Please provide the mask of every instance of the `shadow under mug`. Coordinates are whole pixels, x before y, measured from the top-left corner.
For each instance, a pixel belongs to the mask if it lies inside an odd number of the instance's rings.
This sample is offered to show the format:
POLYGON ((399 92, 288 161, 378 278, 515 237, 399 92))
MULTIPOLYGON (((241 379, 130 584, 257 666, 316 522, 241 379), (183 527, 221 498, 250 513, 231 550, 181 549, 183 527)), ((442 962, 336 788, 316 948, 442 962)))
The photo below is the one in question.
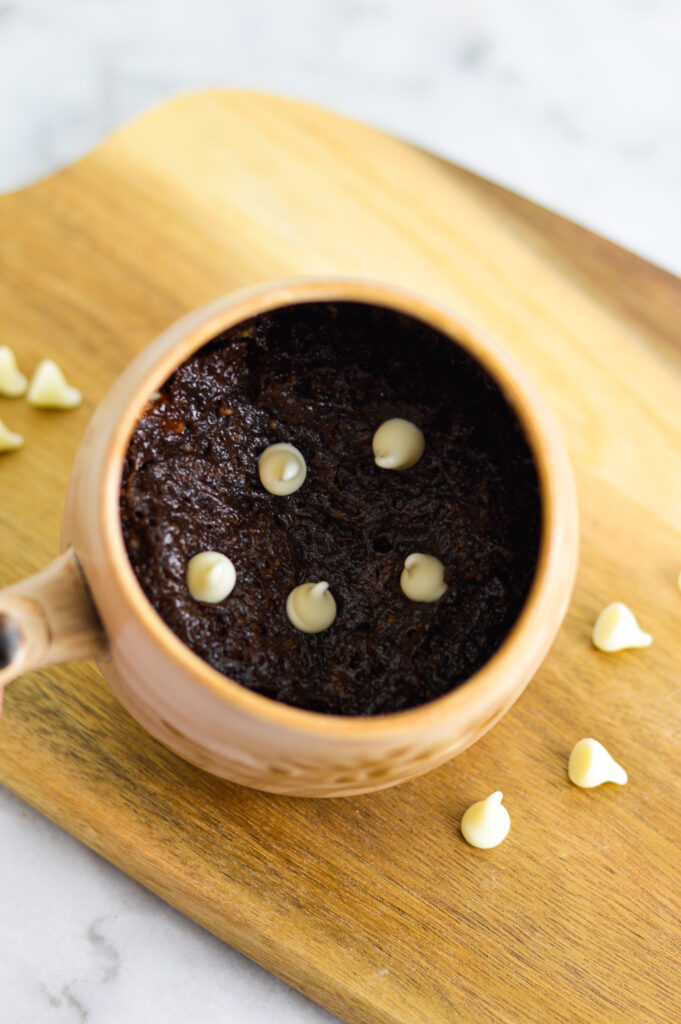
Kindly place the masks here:
POLYGON ((75 461, 64 514, 63 553, 42 572, 0 591, 0 698, 5 685, 30 670, 80 658, 94 658, 119 701, 148 732, 188 761, 236 783, 276 793, 305 796, 344 796, 380 789, 425 773, 468 747, 501 718, 528 684, 549 649, 568 606, 577 569, 578 525, 575 488, 567 453, 555 423, 540 395, 511 357, 484 334, 435 303, 393 286, 346 278, 302 278, 264 284, 231 294, 180 319, 144 349, 122 373, 95 412, 75 461), (498 650, 471 678, 442 697, 409 710, 372 717, 337 717, 292 707, 254 693, 222 675, 185 646, 160 618, 139 586, 127 556, 120 523, 119 504, 122 467, 129 440, 148 399, 186 359, 221 332, 260 313, 295 304, 344 301, 365 303, 404 313, 436 329, 471 354, 501 388, 521 424, 534 457, 539 480, 542 530, 536 574, 520 615, 498 650))

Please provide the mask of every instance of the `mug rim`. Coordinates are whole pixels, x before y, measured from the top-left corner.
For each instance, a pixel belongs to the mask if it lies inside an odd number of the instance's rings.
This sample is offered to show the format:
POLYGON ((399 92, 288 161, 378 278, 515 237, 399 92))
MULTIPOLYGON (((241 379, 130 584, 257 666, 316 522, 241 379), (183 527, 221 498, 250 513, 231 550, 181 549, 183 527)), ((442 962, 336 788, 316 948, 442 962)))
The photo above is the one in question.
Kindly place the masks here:
POLYGON ((106 568, 132 613, 173 661, 178 662, 195 683, 243 712, 281 728, 307 733, 368 738, 400 733, 454 716, 475 698, 480 709, 506 709, 528 684, 519 687, 512 667, 522 653, 526 662, 537 667, 546 652, 545 631, 540 627, 548 620, 555 623, 552 640, 566 610, 576 573, 577 535, 577 508, 573 475, 562 438, 545 401, 515 359, 482 331, 441 304, 396 285, 354 277, 334 276, 306 276, 261 283, 229 294, 196 309, 171 324, 131 362, 118 380, 127 398, 108 441, 97 504, 106 568), (523 429, 538 475, 541 522, 540 545, 532 584, 519 614, 498 649, 473 675, 436 699, 409 709, 366 716, 329 714, 285 704, 250 690, 214 668, 174 634, 148 599, 136 577, 125 546, 120 515, 120 495, 123 463, 132 433, 149 398, 185 360, 219 334, 256 315, 296 304, 342 301, 364 303, 404 313, 438 331, 470 354, 501 390, 523 429), (564 571, 566 548, 573 560, 567 580, 564 571))

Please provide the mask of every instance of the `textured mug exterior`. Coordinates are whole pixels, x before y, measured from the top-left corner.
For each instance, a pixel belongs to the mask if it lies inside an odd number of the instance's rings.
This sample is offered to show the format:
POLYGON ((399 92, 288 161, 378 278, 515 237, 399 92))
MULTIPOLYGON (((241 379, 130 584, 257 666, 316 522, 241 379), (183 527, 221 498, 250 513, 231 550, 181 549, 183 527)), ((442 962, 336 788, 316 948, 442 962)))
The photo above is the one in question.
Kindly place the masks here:
POLYGON ((302 278, 258 286, 232 294, 179 320, 140 353, 119 378, 96 411, 77 456, 67 498, 63 537, 75 550, 108 637, 109 657, 98 664, 116 696, 144 728, 182 757, 215 774, 241 784, 276 793, 306 796, 344 796, 383 788, 427 772, 472 744, 506 712, 533 676, 548 651, 567 609, 576 571, 578 544, 577 508, 573 476, 560 434, 540 395, 510 357, 494 343, 444 308, 395 287, 354 279, 302 278), (420 707, 387 715, 361 718, 325 715, 283 705, 254 693, 223 676, 187 648, 162 621, 139 586, 126 554, 120 523, 119 500, 122 464, 129 439, 144 405, 180 363, 216 335, 251 316, 291 303, 352 300, 388 307, 423 320, 467 349, 500 385, 522 423, 538 469, 542 510, 542 534, 537 572, 522 613, 498 651, 473 677, 446 695, 420 707))

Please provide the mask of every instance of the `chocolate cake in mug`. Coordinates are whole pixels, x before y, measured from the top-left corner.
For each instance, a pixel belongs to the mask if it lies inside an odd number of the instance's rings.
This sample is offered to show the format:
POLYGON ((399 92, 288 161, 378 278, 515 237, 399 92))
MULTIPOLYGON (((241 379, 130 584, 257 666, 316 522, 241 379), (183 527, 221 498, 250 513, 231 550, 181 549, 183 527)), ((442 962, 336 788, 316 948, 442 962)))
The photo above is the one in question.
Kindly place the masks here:
POLYGON ((374 305, 346 301, 302 303, 262 313, 223 332, 185 361, 150 400, 130 440, 122 476, 121 519, 129 559, 145 595, 176 636, 209 664, 239 684, 276 701, 327 714, 355 716, 380 715, 421 705, 451 690, 478 670, 501 645, 526 600, 537 564, 541 522, 538 478, 527 440, 501 389, 472 357, 437 330, 408 315, 374 305), (414 425, 423 434, 423 453, 413 465, 397 470, 378 465, 372 443, 378 427, 395 417, 414 425), (233 563, 237 580, 225 600, 209 602, 194 598, 186 580, 189 562, 200 552, 221 552, 233 563), (306 581, 325 581, 335 601, 335 620, 316 634, 295 627, 287 613, 287 597, 306 581), (263 486, 258 469, 261 453, 277 443, 293 445, 307 466, 304 481, 292 494, 273 494, 263 486), (405 561, 414 552, 430 555, 444 566, 444 590, 436 600, 411 600, 400 585, 405 561))

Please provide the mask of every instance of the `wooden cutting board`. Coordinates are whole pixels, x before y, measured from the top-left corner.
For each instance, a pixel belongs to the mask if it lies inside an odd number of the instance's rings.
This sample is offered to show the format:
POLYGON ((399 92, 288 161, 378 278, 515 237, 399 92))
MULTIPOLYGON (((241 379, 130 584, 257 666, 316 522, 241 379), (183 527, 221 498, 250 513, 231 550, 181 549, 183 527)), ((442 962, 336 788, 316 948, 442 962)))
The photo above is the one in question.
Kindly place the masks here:
POLYGON ((37 570, 57 552, 61 508, 74 454, 93 408, 131 356, 172 320, 192 307, 249 282, 299 273, 353 273, 399 283, 452 305, 506 345, 534 377, 562 423, 578 475, 583 533, 579 580, 570 613, 547 662, 511 713, 473 748, 427 777, 379 794, 335 801, 276 798, 221 782, 182 762, 145 734, 115 702, 92 664, 35 673, 10 687, 0 728, 0 778, 8 787, 165 899, 345 1019, 378 1024, 623 1022, 671 1024, 681 1019, 679 948, 681 940, 681 597, 675 580, 681 565, 681 282, 613 245, 507 192, 374 130, 300 103, 255 94, 212 92, 177 99, 125 128, 84 161, 25 191, 0 199, 1 341, 14 347, 28 372, 42 356, 56 356, 87 399, 75 413, 47 413, 1 398, 0 416, 28 438, 23 451, 0 458, 0 583, 37 570), (582 792, 566 782, 566 759, 574 741, 588 734, 601 739, 630 771, 630 785, 582 792), (651 649, 608 656, 591 649, 590 626, 603 605, 615 598, 629 603, 656 640, 651 649), (499 787, 514 820, 508 841, 492 852, 465 846, 457 829, 464 807, 499 787))

